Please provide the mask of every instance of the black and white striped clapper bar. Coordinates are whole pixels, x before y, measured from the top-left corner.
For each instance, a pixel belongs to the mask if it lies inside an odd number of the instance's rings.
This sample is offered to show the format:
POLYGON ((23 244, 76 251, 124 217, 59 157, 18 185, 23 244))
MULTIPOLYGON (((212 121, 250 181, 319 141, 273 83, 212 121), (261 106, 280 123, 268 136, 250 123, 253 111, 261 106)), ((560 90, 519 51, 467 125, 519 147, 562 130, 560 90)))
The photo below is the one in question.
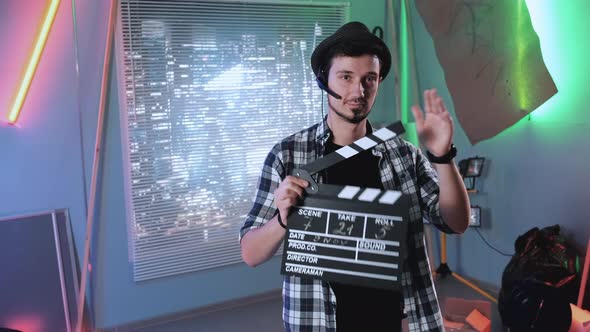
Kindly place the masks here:
POLYGON ((309 182, 305 197, 299 205, 292 208, 288 220, 288 227, 284 242, 281 270, 282 274, 321 279, 363 286, 397 290, 401 290, 401 277, 402 267, 406 254, 406 242, 409 202, 408 197, 397 191, 334 185, 318 184, 311 176, 362 151, 370 149, 405 132, 399 121, 387 127, 378 130, 324 157, 293 171, 293 175, 304 179, 309 182))

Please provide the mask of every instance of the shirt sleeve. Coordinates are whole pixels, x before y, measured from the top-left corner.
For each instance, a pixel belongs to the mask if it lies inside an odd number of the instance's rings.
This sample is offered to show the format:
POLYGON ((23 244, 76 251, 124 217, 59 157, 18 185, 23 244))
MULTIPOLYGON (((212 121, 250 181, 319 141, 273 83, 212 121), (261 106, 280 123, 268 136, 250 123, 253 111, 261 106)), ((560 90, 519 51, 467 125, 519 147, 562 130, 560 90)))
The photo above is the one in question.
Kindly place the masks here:
POLYGON ((280 145, 276 144, 265 159, 259 179, 258 178, 256 193, 253 200, 253 204, 240 231, 239 236, 240 241, 245 234, 251 230, 262 226, 276 214, 277 209, 274 200, 274 192, 282 180, 285 176, 285 172, 281 157, 280 145))
POLYGON ((451 235, 455 233, 444 221, 440 212, 439 198, 440 192, 438 176, 436 171, 420 150, 421 149, 416 149, 416 162, 418 185, 420 189, 421 207, 423 215, 426 219, 440 230, 451 235))

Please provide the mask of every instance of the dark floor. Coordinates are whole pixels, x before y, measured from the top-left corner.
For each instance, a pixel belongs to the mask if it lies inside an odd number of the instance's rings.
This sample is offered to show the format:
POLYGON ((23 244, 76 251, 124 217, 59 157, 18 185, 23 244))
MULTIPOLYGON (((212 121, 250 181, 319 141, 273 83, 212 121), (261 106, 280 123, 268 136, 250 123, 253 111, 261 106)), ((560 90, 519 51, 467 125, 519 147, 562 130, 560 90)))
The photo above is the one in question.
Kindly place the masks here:
MULTIPOLYGON (((282 305, 279 291, 260 299, 248 300, 246 304, 235 303, 229 308, 214 308, 205 312, 201 312, 183 317, 177 317, 173 320, 163 321, 155 321, 139 326, 108 330, 111 332, 181 332, 188 331, 192 332, 209 331, 221 332, 230 331, 242 331, 271 332, 284 331, 281 318, 282 305)), ((444 303, 447 297, 457 297, 467 299, 488 300, 451 276, 436 282, 436 287, 440 302, 443 307, 443 313, 445 313, 444 303)), ((492 304, 492 331, 505 331, 501 326, 496 304, 492 304)), ((447 328, 447 332, 452 331, 447 328)))
MULTIPOLYGON (((436 289, 442 309, 443 316, 446 312, 444 304, 447 297, 455 297, 470 300, 482 300, 489 301, 487 298, 481 295, 469 287, 452 277, 447 277, 446 279, 440 280, 436 283, 436 289)), ((492 332, 503 332, 508 330, 502 327, 497 305, 490 301, 492 305, 492 332)), ((493 297, 497 298, 498 289, 486 289, 493 297)), ((451 332, 453 331, 447 328, 447 332, 451 332)), ((484 288, 481 284, 480 287, 484 288)))

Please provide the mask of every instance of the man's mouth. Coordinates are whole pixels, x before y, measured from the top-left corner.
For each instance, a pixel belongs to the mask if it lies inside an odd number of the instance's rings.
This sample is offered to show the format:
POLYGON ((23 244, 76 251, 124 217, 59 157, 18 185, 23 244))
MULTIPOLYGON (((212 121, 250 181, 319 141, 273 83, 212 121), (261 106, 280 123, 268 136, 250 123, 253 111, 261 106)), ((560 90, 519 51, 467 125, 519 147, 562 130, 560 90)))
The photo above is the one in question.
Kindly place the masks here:
POLYGON ((366 106, 366 103, 358 102, 351 102, 347 103, 349 106, 357 108, 355 107, 362 107, 366 106))

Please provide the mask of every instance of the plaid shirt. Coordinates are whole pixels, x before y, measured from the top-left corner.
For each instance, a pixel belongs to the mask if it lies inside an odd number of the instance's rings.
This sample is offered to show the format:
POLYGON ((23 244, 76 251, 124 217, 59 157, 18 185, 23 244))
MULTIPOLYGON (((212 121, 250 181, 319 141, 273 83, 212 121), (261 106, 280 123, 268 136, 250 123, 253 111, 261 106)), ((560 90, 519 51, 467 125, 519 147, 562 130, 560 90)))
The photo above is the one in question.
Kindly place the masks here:
MULTIPOLYGON (((402 276, 402 284, 405 307, 408 315, 410 331, 444 331, 443 322, 431 276, 430 268, 425 248, 423 228, 423 216, 445 233, 453 232, 441 219, 438 200, 439 190, 436 172, 418 148, 397 137, 375 147, 372 152, 379 157, 379 170, 383 188, 401 191, 411 198, 410 218, 408 232, 408 255, 402 276)), ((240 238, 250 230, 261 227, 277 213, 273 192, 284 178, 294 170, 323 156, 325 144, 330 138, 331 133, 325 118, 322 122, 286 138, 274 146, 266 158, 258 184, 253 206, 240 232, 240 238)), ((336 298, 328 283, 320 280, 290 276, 285 276, 283 284, 283 319, 286 331, 336 331, 336 298)), ((323 182, 321 175, 313 178, 319 183, 323 182)))

